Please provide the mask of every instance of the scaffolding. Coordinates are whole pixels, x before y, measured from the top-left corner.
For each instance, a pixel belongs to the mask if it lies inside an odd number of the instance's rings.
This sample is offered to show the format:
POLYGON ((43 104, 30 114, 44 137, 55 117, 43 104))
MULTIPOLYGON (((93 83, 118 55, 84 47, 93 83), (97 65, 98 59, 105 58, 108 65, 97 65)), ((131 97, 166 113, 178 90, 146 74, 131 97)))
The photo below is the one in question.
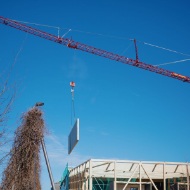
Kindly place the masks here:
POLYGON ((190 166, 188 163, 176 162, 156 162, 140 161, 118 160, 110 160, 91 159, 68 171, 68 179, 64 178, 62 180, 61 190, 190 190, 189 185, 189 176, 190 166), (67 185, 65 183, 67 180, 67 185))

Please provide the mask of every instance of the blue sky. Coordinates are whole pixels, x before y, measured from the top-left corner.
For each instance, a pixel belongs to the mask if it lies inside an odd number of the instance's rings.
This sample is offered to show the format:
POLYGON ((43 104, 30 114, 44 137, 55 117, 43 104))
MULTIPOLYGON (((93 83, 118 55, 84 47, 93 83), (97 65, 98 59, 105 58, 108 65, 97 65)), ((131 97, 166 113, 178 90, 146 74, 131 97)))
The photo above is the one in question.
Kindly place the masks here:
MULTIPOLYGON (((38 101, 42 101, 46 104, 43 108, 45 121, 49 132, 45 140, 55 181, 59 181, 67 161, 71 165, 76 165, 90 158, 126 159, 133 160, 168 161, 176 161, 185 162, 190 161, 189 142, 190 126, 189 128, 190 85, 177 80, 143 70, 110 60, 66 47, 17 30, 0 24, 0 70, 7 72, 15 61, 14 67, 11 73, 10 84, 16 84, 17 90, 17 96, 9 116, 8 128, 13 132, 18 125, 20 116, 38 101), (71 104, 70 81, 75 81, 75 102, 76 116, 80 118, 80 141, 71 155, 67 156, 67 137, 71 128, 71 104)), ((135 59, 134 46, 130 39, 136 38, 139 52, 139 60, 154 65, 185 59, 189 59, 190 51, 189 47, 190 41, 190 19, 189 4, 187 0, 170 1, 104 0, 89 1, 85 0, 45 1, 1 0, 0 12, 1 16, 17 20, 60 27, 60 35, 92 46, 135 59), (141 42, 148 43, 178 51, 189 55, 185 56, 146 45, 141 42)), ((190 76, 190 60, 174 64, 163 65, 162 68, 185 75, 190 76)), ((49 189, 50 184, 43 157, 42 158, 42 184, 43 190, 49 189)), ((29 25, 51 33, 57 35, 57 29, 39 26, 29 25)))

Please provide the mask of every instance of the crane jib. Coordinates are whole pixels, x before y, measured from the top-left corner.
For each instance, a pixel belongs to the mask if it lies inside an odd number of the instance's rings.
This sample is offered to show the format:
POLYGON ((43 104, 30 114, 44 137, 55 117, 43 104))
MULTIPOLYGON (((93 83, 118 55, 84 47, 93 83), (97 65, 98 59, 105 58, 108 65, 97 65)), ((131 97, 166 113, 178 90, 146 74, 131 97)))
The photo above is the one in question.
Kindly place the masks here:
POLYGON ((138 59, 134 60, 134 59, 129 58, 103 50, 87 45, 65 38, 58 37, 54 35, 48 33, 31 27, 26 25, 19 22, 14 21, 10 19, 0 16, 0 23, 14 28, 37 36, 66 46, 72 49, 76 49, 93 54, 103 57, 130 65, 136 67, 153 72, 176 79, 181 80, 181 81, 190 83, 190 77, 179 74, 175 72, 169 71, 162 68, 158 67, 148 64, 138 61, 138 59))

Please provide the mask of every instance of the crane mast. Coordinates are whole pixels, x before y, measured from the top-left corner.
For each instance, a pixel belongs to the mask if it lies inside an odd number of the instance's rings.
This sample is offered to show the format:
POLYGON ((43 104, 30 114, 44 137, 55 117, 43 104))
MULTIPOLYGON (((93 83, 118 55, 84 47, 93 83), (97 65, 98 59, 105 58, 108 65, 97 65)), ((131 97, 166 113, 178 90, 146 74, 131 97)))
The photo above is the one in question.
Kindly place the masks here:
MULTIPOLYGON (((0 16, 0 23, 31 34, 60 44, 66 46, 70 48, 77 49, 86 52, 103 57, 116 61, 146 70, 159 74, 173 78, 186 82, 190 83, 190 77, 179 74, 153 65, 144 63, 138 60, 138 56, 137 55, 136 60, 123 56, 113 53, 103 50, 72 40, 67 38, 56 36, 40 30, 31 27, 16 21, 0 16)), ((135 40, 135 44, 136 52, 137 52, 136 42, 135 40)))

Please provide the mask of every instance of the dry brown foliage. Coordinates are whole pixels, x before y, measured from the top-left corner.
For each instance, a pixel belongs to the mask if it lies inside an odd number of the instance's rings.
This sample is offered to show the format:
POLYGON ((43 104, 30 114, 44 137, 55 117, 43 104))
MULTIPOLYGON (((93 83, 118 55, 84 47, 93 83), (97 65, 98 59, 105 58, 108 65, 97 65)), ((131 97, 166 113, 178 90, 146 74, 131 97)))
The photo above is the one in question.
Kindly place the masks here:
POLYGON ((40 153, 41 139, 43 138, 45 129, 44 125, 44 121, 42 115, 42 111, 36 107, 34 107, 22 116, 22 121, 21 126, 17 129, 15 133, 15 137, 11 153, 10 159, 8 163, 7 167, 4 172, 0 190, 41 190, 40 177, 40 153))

